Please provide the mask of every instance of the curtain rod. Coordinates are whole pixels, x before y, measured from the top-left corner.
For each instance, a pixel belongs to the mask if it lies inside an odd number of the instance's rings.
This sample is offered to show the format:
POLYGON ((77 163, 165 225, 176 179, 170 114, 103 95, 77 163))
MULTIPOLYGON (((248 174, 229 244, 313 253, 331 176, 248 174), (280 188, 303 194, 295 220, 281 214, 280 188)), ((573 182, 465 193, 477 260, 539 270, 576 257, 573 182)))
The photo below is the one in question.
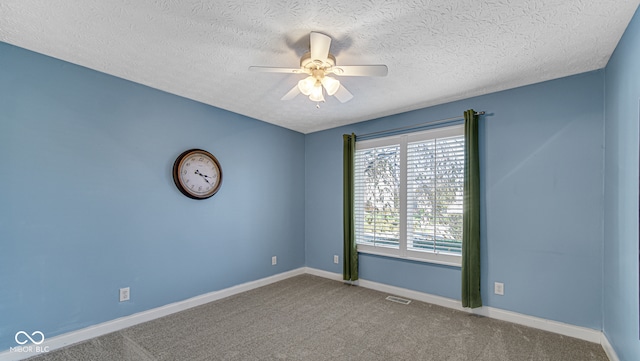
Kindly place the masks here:
MULTIPOLYGON (((464 119, 464 116, 457 116, 459 117, 454 117, 443 119, 431 121, 419 124, 413 125, 397 128, 381 131, 374 132, 360 135, 356 135, 356 138, 362 138, 369 137, 381 134, 394 133, 405 130, 416 129, 435 124, 464 119)), ((475 112, 475 115, 484 115, 486 111, 475 112)))

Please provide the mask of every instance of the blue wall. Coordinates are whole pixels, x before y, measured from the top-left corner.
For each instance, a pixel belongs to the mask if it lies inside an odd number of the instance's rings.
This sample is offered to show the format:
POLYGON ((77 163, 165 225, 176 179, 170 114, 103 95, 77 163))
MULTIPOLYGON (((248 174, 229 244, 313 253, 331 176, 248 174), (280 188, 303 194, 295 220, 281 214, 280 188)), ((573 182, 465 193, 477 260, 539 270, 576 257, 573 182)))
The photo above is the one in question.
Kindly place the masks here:
MULTIPOLYGON (((482 223, 482 297, 485 305, 595 329, 601 330, 602 292, 603 127, 604 71, 597 71, 510 90, 311 134, 306 136, 306 266, 341 273, 341 265, 332 264, 332 254, 342 255, 342 134, 354 132, 360 134, 462 115, 465 109, 485 110, 489 115, 482 117, 480 130, 482 223), (493 285, 496 281, 505 283, 505 296, 493 295, 493 285)), ((460 298, 460 269, 360 254, 360 278, 456 299, 460 298)))
POLYGON ((15 332, 40 330, 48 337, 213 291, 304 266, 304 135, 5 44, 0 42, 0 249, 0 351, 15 346, 15 332), (182 196, 173 183, 171 172, 174 160, 183 150, 202 147, 215 155, 221 163, 224 177, 220 192, 208 200, 198 201, 182 196), (131 302, 118 303, 118 288, 131 286, 131 302), (278 265, 271 266, 272 255, 278 255, 278 265))
POLYGON ((605 206, 604 239, 604 276, 603 329, 609 340, 616 350, 620 360, 640 360, 639 322, 638 235, 639 159, 639 140, 640 60, 640 13, 636 12, 635 16, 625 32, 606 68, 605 157, 605 206))

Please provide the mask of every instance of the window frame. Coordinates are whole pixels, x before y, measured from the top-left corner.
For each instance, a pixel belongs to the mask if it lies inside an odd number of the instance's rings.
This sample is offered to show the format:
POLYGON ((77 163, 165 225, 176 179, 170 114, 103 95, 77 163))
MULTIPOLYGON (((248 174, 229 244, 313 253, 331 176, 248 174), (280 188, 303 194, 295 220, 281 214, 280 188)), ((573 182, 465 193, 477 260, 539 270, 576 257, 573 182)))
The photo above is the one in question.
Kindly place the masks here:
MULTIPOLYGON (((415 261, 432 263, 457 267, 461 267, 462 255, 428 251, 417 251, 408 249, 407 234, 407 167, 407 158, 408 143, 464 135, 464 124, 456 124, 427 130, 360 141, 356 141, 356 153, 361 150, 387 146, 400 145, 400 174, 399 197, 400 212, 399 233, 399 247, 395 248, 357 243, 357 237, 359 225, 356 223, 356 246, 358 252, 363 253, 415 261)), ((356 181, 358 176, 356 173, 356 181)))

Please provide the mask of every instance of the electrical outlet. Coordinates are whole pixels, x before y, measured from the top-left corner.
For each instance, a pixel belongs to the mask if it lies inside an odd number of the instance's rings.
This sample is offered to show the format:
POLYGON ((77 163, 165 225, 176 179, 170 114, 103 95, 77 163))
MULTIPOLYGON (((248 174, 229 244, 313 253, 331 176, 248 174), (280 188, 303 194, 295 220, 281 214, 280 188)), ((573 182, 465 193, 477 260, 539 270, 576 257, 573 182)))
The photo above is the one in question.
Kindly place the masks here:
POLYGON ((130 300, 130 288, 128 287, 124 288, 120 288, 119 293, 119 298, 120 302, 126 301, 130 300))
POLYGON ((495 282, 494 285, 494 293, 498 295, 504 295, 504 284, 499 282, 495 282))
POLYGON ((334 255, 333 260, 334 263, 337 264, 339 263, 339 257, 338 255, 334 255))
POLYGON ((277 263, 277 258, 278 257, 274 256, 272 258, 272 265, 276 265, 277 263))

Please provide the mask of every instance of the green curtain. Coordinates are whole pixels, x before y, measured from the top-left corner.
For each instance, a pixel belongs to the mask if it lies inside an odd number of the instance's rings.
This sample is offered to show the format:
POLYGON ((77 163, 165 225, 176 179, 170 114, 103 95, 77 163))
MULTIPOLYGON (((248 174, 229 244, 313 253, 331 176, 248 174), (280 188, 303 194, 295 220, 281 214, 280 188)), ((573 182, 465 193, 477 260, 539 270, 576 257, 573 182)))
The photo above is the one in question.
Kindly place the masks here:
POLYGON ((354 169, 355 151, 356 135, 352 133, 343 135, 344 148, 343 155, 343 210, 344 224, 343 228, 344 236, 343 271, 343 280, 354 281, 358 279, 358 257, 355 240, 355 226, 354 203, 355 184, 354 183, 354 169))
POLYGON ((465 156, 463 202, 463 236, 462 259, 462 307, 476 308, 482 306, 480 287, 480 192, 478 137, 478 117, 473 109, 464 112, 465 126, 465 156))

